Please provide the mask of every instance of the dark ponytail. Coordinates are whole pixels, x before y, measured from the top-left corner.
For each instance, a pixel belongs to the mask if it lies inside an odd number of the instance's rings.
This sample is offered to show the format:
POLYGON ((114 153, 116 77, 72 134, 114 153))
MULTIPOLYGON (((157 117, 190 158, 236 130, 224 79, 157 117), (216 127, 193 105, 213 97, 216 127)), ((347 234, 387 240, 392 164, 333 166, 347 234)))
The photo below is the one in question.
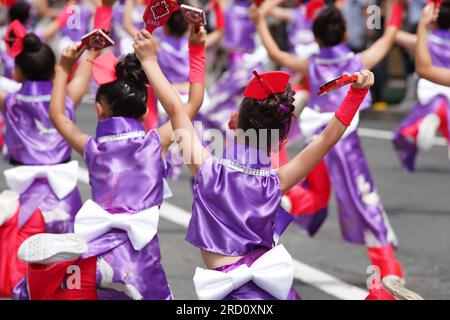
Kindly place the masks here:
POLYGON ((336 6, 332 5, 328 5, 328 6, 319 12, 318 16, 314 20, 312 28, 313 33, 316 39, 325 47, 329 47, 337 45, 343 42, 345 37, 346 29, 346 22, 340 10, 336 6))
POLYGON ((53 79, 56 60, 54 53, 48 45, 41 42, 40 38, 32 33, 28 33, 23 40, 23 51, 15 59, 15 63, 22 73, 25 79, 31 81, 48 81, 53 79))
POLYGON ((113 82, 105 84, 99 87, 96 96, 96 101, 100 101, 104 103, 109 107, 109 117, 123 117, 139 119, 144 115, 147 109, 147 92, 146 85, 148 81, 139 61, 135 54, 128 54, 119 61, 116 67, 116 72, 117 80, 113 82))
POLYGON ((258 146, 269 149, 271 148, 271 130, 278 130, 280 141, 287 137, 291 123, 295 107, 293 106, 295 93, 291 88, 289 84, 284 93, 272 95, 264 100, 258 100, 250 98, 244 98, 239 109, 237 124, 237 128, 246 131, 251 129, 255 129, 260 139, 259 130, 267 130, 267 145, 261 145, 262 141, 258 141, 258 146))

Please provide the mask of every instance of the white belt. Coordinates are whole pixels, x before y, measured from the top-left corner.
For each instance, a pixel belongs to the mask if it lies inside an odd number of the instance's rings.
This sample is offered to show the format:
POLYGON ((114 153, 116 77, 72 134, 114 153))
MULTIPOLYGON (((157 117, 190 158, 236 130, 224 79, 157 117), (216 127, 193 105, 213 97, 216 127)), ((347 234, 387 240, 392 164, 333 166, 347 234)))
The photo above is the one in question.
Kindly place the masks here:
POLYGON ((19 193, 26 191, 37 178, 46 178, 52 190, 59 199, 63 199, 76 188, 78 176, 78 161, 71 161, 65 164, 51 165, 27 166, 21 166, 4 171, 6 182, 9 188, 19 193))
POLYGON ((417 93, 418 95, 418 100, 420 104, 425 105, 432 101, 431 100, 440 95, 446 97, 450 102, 450 87, 439 85, 429 81, 425 79, 420 79, 418 83, 417 93))
POLYGON ((260 257, 249 267, 244 264, 226 273, 220 271, 197 268, 194 277, 194 283, 196 292, 200 300, 220 300, 226 297, 230 293, 250 281, 254 282, 261 288, 278 299, 283 300, 287 299, 288 295, 293 283, 294 269, 291 255, 287 251, 282 244, 270 250, 260 257))
MULTIPOLYGON (((307 140, 311 139, 317 134, 318 130, 327 125, 331 120, 335 114, 334 112, 319 112, 309 107, 305 107, 302 111, 300 115, 300 120, 299 122, 301 133, 307 140)), ((346 130, 342 138, 346 138, 349 134, 353 132, 357 129, 359 122, 359 112, 357 112, 350 125, 346 130)))
POLYGON ((159 210, 157 206, 132 214, 112 214, 108 212, 91 200, 87 200, 75 217, 75 223, 74 227, 75 233, 79 234, 84 237, 87 241, 91 241, 113 229, 116 228, 126 231, 134 249, 139 251, 143 248, 152 240, 156 233, 159 219, 159 210))

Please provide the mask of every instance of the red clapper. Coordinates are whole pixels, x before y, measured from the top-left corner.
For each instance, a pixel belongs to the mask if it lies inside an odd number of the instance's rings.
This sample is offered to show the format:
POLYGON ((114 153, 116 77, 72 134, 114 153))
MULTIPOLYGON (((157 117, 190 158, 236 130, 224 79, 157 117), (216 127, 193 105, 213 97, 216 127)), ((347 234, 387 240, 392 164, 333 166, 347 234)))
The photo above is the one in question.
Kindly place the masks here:
POLYGON ((201 9, 200 9, 190 6, 182 4, 180 7, 180 9, 186 21, 190 24, 194 25, 197 29, 201 26, 205 26, 206 24, 206 19, 205 12, 201 9))
POLYGON ((179 6, 177 0, 150 0, 144 13, 143 18, 144 22, 146 26, 146 30, 151 33, 157 28, 162 26, 166 24, 172 13, 178 11, 180 7, 179 6))
POLYGON ((103 49, 114 45, 114 41, 102 30, 100 29, 96 29, 82 37, 81 42, 82 43, 78 45, 78 49, 80 49, 84 47, 89 50, 98 51, 103 49))
POLYGON ((342 87, 355 82, 359 79, 356 75, 343 75, 326 83, 321 86, 320 86, 318 94, 320 96, 334 90, 336 90, 342 87))

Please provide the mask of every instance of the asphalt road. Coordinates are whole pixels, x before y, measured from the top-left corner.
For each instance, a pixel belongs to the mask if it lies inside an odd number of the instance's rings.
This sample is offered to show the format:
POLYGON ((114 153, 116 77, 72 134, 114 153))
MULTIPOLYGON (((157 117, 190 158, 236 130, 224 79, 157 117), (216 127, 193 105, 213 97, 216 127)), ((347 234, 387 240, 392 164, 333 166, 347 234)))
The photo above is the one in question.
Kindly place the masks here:
MULTIPOLYGON (((430 151, 419 156, 416 174, 408 174, 402 170, 392 148, 390 141, 377 138, 362 138, 363 146, 379 190, 378 190, 393 227, 397 234, 400 244, 397 255, 404 265, 408 285, 427 299, 450 299, 450 169, 446 147, 434 146, 430 151)), ((365 248, 345 243, 341 238, 334 199, 331 204, 328 219, 317 236, 311 238, 301 233, 297 227, 291 226, 281 240, 295 259, 357 287, 364 288, 367 278, 366 269, 369 263, 365 248)), ((198 250, 184 241, 185 227, 161 218, 159 229, 159 235, 164 266, 175 297, 179 299, 196 299, 191 278, 195 268, 202 264, 198 250)), ((190 188, 190 177, 185 171, 179 181, 169 183, 175 196, 169 202, 187 211, 191 208, 192 195, 190 188)), ((326 293, 319 289, 320 283, 307 283, 296 280, 295 285, 303 299, 337 299, 334 295, 326 293)), ((78 124, 89 133, 94 133, 96 122, 92 104, 83 104, 78 110, 78 124)), ((397 124, 390 122, 363 120, 360 127, 391 130, 397 124)), ((90 197, 90 187, 80 181, 79 187, 85 200, 90 197)), ((2 171, 10 166, 2 161, 0 167, 2 171)), ((5 189, 5 181, 1 174, 0 187, 5 189)), ((290 153, 296 153, 295 149, 290 149, 290 153)), ((76 155, 74 157, 82 162, 81 158, 76 155)))

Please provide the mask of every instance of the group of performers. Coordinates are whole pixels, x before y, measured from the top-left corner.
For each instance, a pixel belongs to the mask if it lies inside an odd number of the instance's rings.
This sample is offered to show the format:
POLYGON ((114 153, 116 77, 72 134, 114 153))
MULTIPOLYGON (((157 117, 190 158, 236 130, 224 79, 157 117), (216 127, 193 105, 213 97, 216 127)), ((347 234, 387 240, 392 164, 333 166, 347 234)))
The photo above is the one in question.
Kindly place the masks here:
POLYGON ((215 0, 190 3, 206 12, 206 26, 190 25, 176 2, 135 0, 69 1, 60 12, 49 9, 46 1, 2 1, 8 23, 2 30, 0 96, 5 157, 14 167, 3 172, 9 189, 0 193, 0 297, 37 300, 60 299, 173 299, 163 267, 157 234, 159 207, 172 194, 165 179, 174 178, 184 165, 192 174, 193 207, 185 241, 200 249, 205 268, 197 268, 193 277, 196 293, 200 299, 301 299, 293 286, 294 272, 292 257, 278 240, 291 222, 314 237, 327 217, 331 187, 336 195, 339 220, 344 241, 365 246, 371 263, 379 268, 381 283, 372 283, 367 299, 411 299, 420 297, 406 288, 403 267, 394 254, 398 242, 377 192, 357 132, 360 111, 371 106, 370 89, 374 83, 373 69, 397 44, 416 49, 416 68, 420 78, 417 104, 395 132, 394 145, 403 166, 413 172, 417 150, 428 148, 437 131, 449 139, 448 117, 450 90, 450 0, 425 6, 416 36, 401 31, 405 0, 393 1, 383 36, 357 55, 346 44, 346 21, 341 9, 345 1, 309 0, 294 8, 283 7, 284 0, 249 1, 235 0, 231 3, 215 0), (83 132, 76 123, 76 109, 91 90, 98 122, 94 137, 83 132), (195 119, 206 127, 220 130, 227 138, 222 157, 212 156, 207 139, 192 124, 195 119), (267 16, 288 22, 290 51, 283 51, 268 29, 267 16), (92 200, 82 201, 77 185, 79 163, 71 159, 72 149, 80 154, 88 171, 92 200), (104 31, 114 42, 114 46, 99 51, 78 43, 93 29, 104 31), (320 96, 316 95, 321 85, 344 74, 352 74, 353 83, 320 96), (226 69, 216 81, 206 70, 220 48, 226 52, 226 69), (290 160, 286 148, 302 139, 308 145, 290 160), (164 21, 157 29, 142 17, 152 10, 154 20, 162 16, 164 21), (275 141, 261 134, 270 130, 278 133, 275 141), (267 71, 270 60, 284 71, 267 71), (73 280, 69 270, 79 269, 80 280, 73 280), (257 132, 256 141, 247 140, 250 131, 257 132), (183 158, 183 164, 173 162, 175 156, 183 158))

